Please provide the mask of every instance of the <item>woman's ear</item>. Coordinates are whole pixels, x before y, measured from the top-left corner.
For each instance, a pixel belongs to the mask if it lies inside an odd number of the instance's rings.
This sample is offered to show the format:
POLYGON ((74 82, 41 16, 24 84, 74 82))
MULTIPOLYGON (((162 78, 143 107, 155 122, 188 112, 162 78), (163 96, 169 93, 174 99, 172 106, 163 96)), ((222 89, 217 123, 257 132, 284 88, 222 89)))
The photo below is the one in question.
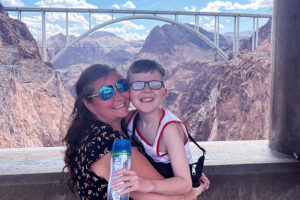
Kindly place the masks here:
POLYGON ((92 104, 88 103, 86 99, 82 99, 82 102, 88 110, 92 112, 91 110, 92 108, 92 104))

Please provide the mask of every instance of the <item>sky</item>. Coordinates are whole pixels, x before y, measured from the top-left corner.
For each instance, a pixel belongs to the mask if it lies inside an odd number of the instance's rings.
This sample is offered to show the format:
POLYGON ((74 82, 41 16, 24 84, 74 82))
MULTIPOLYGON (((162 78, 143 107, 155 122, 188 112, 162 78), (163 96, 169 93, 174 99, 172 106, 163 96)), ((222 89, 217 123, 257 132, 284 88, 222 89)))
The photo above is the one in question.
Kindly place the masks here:
MULTIPOLYGON (((122 0, 40 0, 0 0, 5 7, 38 7, 75 8, 89 8, 112 9, 157 10, 180 11, 220 12, 243 13, 268 14, 272 14, 272 8, 273 0, 233 0, 229 1, 225 0, 132 0, 130 1, 122 0)), ((99 31, 109 31, 126 40, 144 40, 150 32, 154 26, 161 26, 165 23, 155 20, 147 20, 135 20, 125 21, 103 27, 99 31)), ((61 13, 46 13, 46 37, 48 38, 53 35, 60 33, 66 34, 65 23, 65 14, 61 13)), ((68 17, 69 23, 69 34, 78 36, 89 30, 89 23, 88 14, 69 13, 68 17)), ((41 13, 23 13, 22 15, 22 20, 28 27, 35 39, 41 40, 41 13)), ((220 33, 233 32, 233 19, 228 17, 220 17, 220 33)), ((199 26, 209 31, 214 32, 214 17, 199 17, 199 26)), ((101 14, 93 14, 91 19, 92 21, 92 27, 96 26, 106 21, 111 20, 111 15, 101 14)), ((252 18, 240 18, 240 31, 248 31, 252 30, 252 18)), ((178 17, 179 22, 194 24, 194 17, 182 16, 178 17)), ((266 23, 267 19, 259 19, 259 27, 266 23)), ((17 13, 13 12, 8 13, 13 18, 17 18, 17 13)), ((161 17, 167 17, 174 20, 174 16, 167 16, 165 15, 161 17)), ((125 16, 115 14, 114 18, 125 16)))

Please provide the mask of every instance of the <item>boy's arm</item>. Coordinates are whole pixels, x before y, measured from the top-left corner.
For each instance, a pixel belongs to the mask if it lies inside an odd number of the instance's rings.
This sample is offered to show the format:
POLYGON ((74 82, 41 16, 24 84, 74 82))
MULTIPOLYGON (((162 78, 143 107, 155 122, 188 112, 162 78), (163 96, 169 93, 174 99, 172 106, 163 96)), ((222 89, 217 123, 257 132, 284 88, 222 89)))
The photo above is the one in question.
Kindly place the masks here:
POLYGON ((161 188, 164 194, 174 194, 174 189, 176 192, 176 194, 183 194, 192 189, 192 183, 189 166, 184 145, 185 135, 180 124, 178 123, 170 123, 165 127, 160 145, 165 145, 167 152, 169 156, 174 175, 174 177, 165 180, 166 184, 171 185, 172 191, 168 192, 167 188, 161 188))
MULTIPOLYGON (((156 178, 150 178, 153 180, 146 180, 142 178, 146 178, 144 173, 137 173, 136 180, 138 183, 138 188, 130 188, 133 190, 138 190, 142 192, 153 192, 161 194, 172 195, 177 195, 184 194, 192 190, 192 184, 189 167, 184 146, 184 134, 180 125, 176 123, 168 124, 163 133, 160 145, 166 146, 170 159, 174 175, 174 177, 168 178, 163 180, 159 180, 156 178), (139 186, 143 185, 143 187, 139 186)), ((118 178, 118 182, 123 181, 128 181, 125 176, 118 178)), ((131 186, 130 183, 122 185, 119 189, 125 186, 131 186)), ((125 174, 133 177, 136 174, 125 174)), ((120 170, 122 173, 127 170, 120 170)), ((132 170, 138 170, 132 168, 132 170)))

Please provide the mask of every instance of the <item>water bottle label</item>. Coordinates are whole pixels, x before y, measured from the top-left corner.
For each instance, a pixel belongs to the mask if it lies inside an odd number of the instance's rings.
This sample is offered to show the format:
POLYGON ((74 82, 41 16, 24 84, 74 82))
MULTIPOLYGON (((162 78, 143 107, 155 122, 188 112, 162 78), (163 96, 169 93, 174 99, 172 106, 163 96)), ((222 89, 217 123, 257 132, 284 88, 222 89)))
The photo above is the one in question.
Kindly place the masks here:
MULTIPOLYGON (((112 185, 110 184, 112 180, 121 176, 122 175, 117 176, 113 176, 116 171, 124 168, 129 169, 130 169, 131 159, 131 146, 129 141, 125 139, 116 139, 114 143, 111 153, 111 168, 110 179, 108 187, 108 200, 127 200, 129 199, 129 195, 128 193, 124 195, 120 196, 119 193, 122 190, 116 191, 111 190, 116 186, 123 183, 115 184, 117 185, 112 185)), ((126 188, 122 189, 125 190, 126 188)))

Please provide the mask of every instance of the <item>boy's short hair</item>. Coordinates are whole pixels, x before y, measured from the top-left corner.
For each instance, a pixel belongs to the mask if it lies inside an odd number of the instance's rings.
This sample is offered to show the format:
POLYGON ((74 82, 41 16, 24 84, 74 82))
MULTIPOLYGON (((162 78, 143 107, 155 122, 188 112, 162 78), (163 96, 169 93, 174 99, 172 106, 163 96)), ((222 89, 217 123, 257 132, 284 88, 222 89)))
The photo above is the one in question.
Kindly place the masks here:
POLYGON ((127 78, 129 81, 131 74, 144 73, 156 71, 162 76, 162 79, 165 75, 165 70, 159 63, 154 60, 146 59, 141 59, 136 61, 131 64, 127 73, 127 78))

